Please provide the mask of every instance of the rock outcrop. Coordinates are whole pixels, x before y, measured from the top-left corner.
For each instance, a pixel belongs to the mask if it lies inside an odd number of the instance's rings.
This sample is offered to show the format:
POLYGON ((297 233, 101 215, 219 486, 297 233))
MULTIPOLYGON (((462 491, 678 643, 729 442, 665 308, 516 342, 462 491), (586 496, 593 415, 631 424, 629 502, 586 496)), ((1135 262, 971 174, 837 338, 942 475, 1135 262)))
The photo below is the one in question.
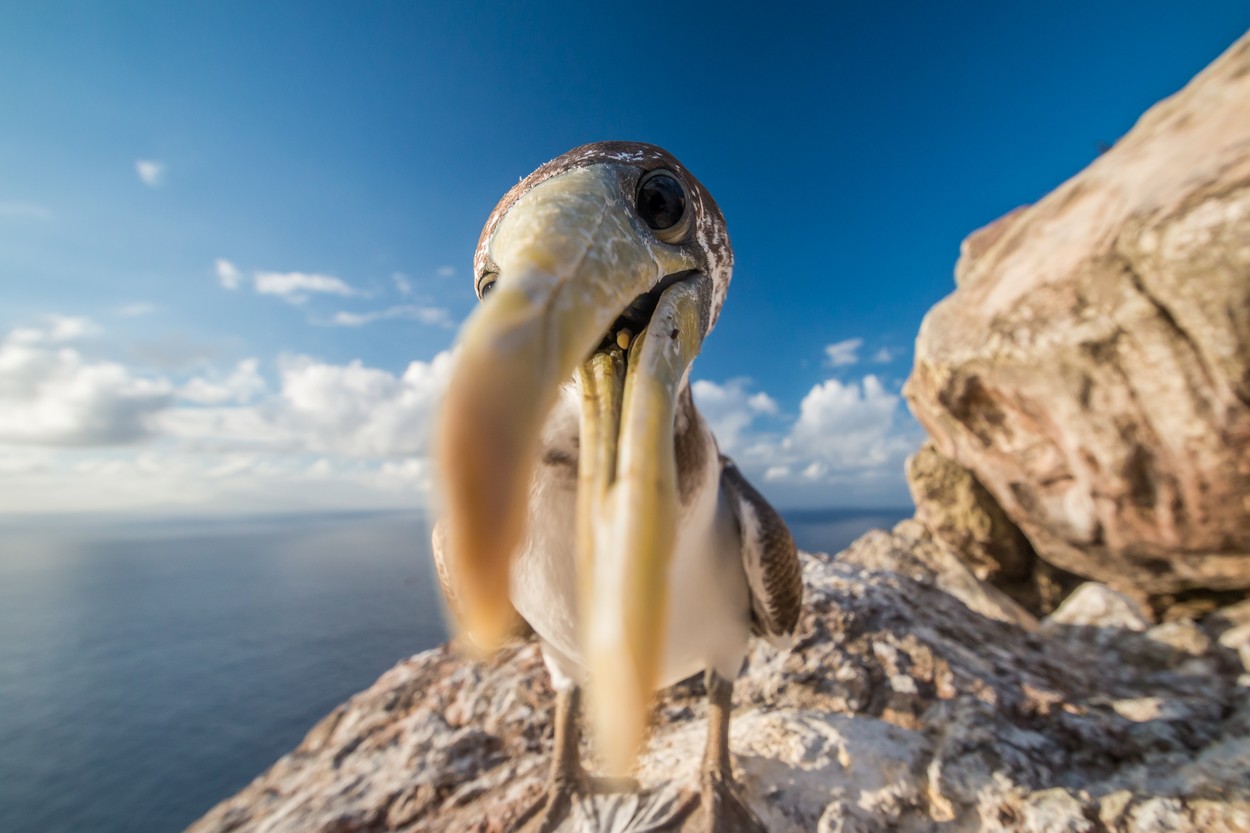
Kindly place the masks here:
POLYGON ((915 368, 904 392, 940 452, 971 472, 1048 563, 1141 595, 1250 587, 1250 181, 1250 37, 1244 37, 1183 90, 1150 110, 1122 140, 1082 172, 1032 207, 1014 212, 967 239, 957 270, 958 289, 927 315, 918 338, 915 368))
POLYGON ((907 480, 916 508, 916 518, 938 537, 963 554, 964 560, 980 580, 997 583, 1020 582, 1029 575, 1035 556, 1029 543, 1016 526, 1010 521, 994 499, 968 470, 945 457, 931 443, 927 443, 907 461, 907 480))
MULTIPOLYGON (((737 688, 733 743, 749 802, 772 831, 1025 831, 1228 832, 1250 830, 1250 678, 1229 639, 1249 616, 1241 608, 1153 628, 1108 609, 1102 588, 1082 593, 1092 599, 1040 623, 1001 594, 975 579, 946 546, 909 520, 892 533, 872 532, 840 557, 804 556, 808 605, 795 650, 785 654, 759 646, 737 688)), ((322 721, 290 755, 192 827, 192 833, 362 833, 366 831, 502 831, 540 791, 551 749, 550 694, 537 647, 530 642, 479 665, 442 648, 406 660, 322 721)), ((669 692, 657 707, 657 727, 637 777, 646 788, 694 788, 706 729, 701 683, 691 682, 669 692)))
POLYGON ((951 548, 981 581, 985 581, 1004 592, 1034 614, 1050 613, 1079 582, 1079 578, 1038 558, 1027 539, 970 471, 947 458, 929 441, 907 461, 907 480, 916 509, 915 518, 936 537, 951 548))

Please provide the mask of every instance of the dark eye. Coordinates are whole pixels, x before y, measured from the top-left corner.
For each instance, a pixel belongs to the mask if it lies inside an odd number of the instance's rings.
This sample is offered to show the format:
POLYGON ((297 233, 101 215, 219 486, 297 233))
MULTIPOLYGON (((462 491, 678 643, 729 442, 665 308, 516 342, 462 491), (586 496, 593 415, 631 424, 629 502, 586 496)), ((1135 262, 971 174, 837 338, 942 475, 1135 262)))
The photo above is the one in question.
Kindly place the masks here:
POLYGON ((494 289, 496 281, 495 277, 491 276, 487 276, 479 286, 478 295, 483 299, 494 289))
POLYGON ((664 242, 674 243, 685 237, 689 229, 690 221, 685 189, 681 182, 671 172, 664 170, 655 170, 644 175, 639 183, 636 203, 639 216, 664 242))

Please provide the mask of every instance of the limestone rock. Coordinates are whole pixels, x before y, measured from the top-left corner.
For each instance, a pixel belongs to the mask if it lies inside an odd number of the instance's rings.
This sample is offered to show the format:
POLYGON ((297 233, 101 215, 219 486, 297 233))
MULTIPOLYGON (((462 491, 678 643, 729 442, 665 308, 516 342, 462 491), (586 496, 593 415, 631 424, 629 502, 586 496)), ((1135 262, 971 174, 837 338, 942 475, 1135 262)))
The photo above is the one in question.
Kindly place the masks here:
POLYGON ((951 546, 981 581, 1020 581, 1029 575, 1034 557, 1031 546, 990 495, 967 469, 943 456, 930 442, 926 444, 907 461, 907 482, 916 507, 916 519, 925 525, 935 536, 951 546))
POLYGON ((907 480, 916 508, 916 520, 923 524, 934 538, 942 542, 981 579, 998 588, 1035 615, 1051 613, 1081 579, 1038 559, 1027 539, 1003 511, 994 498, 967 469, 946 457, 929 441, 907 461, 907 480))
POLYGON ((1250 623, 1229 629, 1220 635, 1219 642, 1222 646, 1237 652, 1245 670, 1250 671, 1250 623))
POLYGON ((916 520, 910 519, 899 522, 891 533, 879 530, 869 531, 838 556, 841 563, 853 564, 875 571, 896 572, 918 581, 932 584, 958 599, 974 611, 989 618, 1011 623, 1027 629, 1035 629, 1038 623, 1034 616, 1001 591, 980 581, 956 551, 945 542, 935 538, 927 527, 916 520))
POLYGON ((915 368, 905 390, 914 412, 942 453, 972 472, 1048 563, 1123 589, 1156 595, 1194 588, 1250 588, 1250 231, 1250 36, 1243 38, 1176 95, 1152 108, 1117 145, 1047 197, 970 237, 957 270, 958 289, 928 314, 918 337, 915 368))
POLYGON ((1250 623, 1250 597, 1218 610, 1214 614, 1214 618, 1231 627, 1250 623))
POLYGON ((1133 599, 1102 584, 1092 582, 1081 585, 1044 623, 1048 627, 1062 625, 1125 629, 1135 631, 1146 631, 1148 626, 1147 615, 1133 599))
MULTIPOLYGON (((1237 682, 1241 664, 1214 640, 1183 639, 1185 649, 1113 623, 1097 628, 1056 623, 1042 631, 1011 621, 997 591, 980 582, 912 522, 895 534, 873 533, 840 558, 804 556, 807 607, 794 650, 783 654, 759 644, 737 686, 732 740, 738 773, 752 807, 774 833, 895 830, 924 831, 1246 831, 1250 826, 1250 696, 1237 682)), ((541 789, 551 749, 550 693, 536 645, 527 642, 481 664, 442 648, 405 660, 314 728, 298 748, 190 828, 195 833, 362 833, 366 831, 504 831, 541 789)), ((693 790, 706 730, 706 702, 697 679, 669 690, 657 705, 655 732, 636 776, 645 788, 693 790)))

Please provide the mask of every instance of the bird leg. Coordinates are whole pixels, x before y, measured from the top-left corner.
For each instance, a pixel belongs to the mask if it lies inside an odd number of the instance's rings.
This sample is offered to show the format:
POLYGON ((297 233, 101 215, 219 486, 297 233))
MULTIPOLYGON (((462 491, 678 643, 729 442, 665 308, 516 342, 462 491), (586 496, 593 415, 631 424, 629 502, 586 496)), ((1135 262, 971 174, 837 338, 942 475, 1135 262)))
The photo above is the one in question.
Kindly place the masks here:
MULTIPOLYGON (((709 722, 707 742, 701 768, 701 797, 690 796, 660 811, 661 816, 650 816, 648 829, 694 833, 767 833, 767 829, 742 797, 733 778, 729 742, 729 725, 732 707, 733 683, 708 670, 706 680, 709 702, 709 722)), ((580 732, 578 720, 581 692, 576 686, 556 692, 554 749, 547 789, 510 828, 510 833, 557 833, 568 821, 578 798, 605 793, 623 794, 638 791, 639 785, 631 779, 590 779, 583 769, 580 760, 580 732)), ((648 811, 645 803, 628 812, 648 811)), ((602 809, 612 815, 609 801, 602 809)))
POLYGON ((556 691, 554 750, 547 792, 518 819, 512 829, 513 833, 554 833, 571 810, 574 796, 583 789, 585 779, 579 756, 580 732, 578 724, 580 688, 573 687, 556 691))
POLYGON ((708 738, 701 772, 702 820, 699 830, 708 833, 767 833, 767 829, 740 795, 733 778, 729 742, 729 727, 732 705, 733 681, 724 679, 709 668, 705 678, 709 701, 709 723, 708 738))

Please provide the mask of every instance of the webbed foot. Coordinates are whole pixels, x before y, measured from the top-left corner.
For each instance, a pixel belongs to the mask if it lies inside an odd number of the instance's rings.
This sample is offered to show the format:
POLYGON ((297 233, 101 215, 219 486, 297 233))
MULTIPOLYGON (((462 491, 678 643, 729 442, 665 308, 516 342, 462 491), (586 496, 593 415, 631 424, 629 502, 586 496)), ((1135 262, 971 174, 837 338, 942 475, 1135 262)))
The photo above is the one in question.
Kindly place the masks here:
POLYGON ((693 817, 692 824, 687 826, 688 833, 768 833, 767 828, 752 810, 740 792, 737 784, 731 779, 708 773, 703 777, 700 806, 700 812, 693 817))
POLYGON ((552 784, 544 794, 520 816, 510 829, 509 833, 555 833, 568 816, 579 792, 579 786, 566 781, 552 784))

